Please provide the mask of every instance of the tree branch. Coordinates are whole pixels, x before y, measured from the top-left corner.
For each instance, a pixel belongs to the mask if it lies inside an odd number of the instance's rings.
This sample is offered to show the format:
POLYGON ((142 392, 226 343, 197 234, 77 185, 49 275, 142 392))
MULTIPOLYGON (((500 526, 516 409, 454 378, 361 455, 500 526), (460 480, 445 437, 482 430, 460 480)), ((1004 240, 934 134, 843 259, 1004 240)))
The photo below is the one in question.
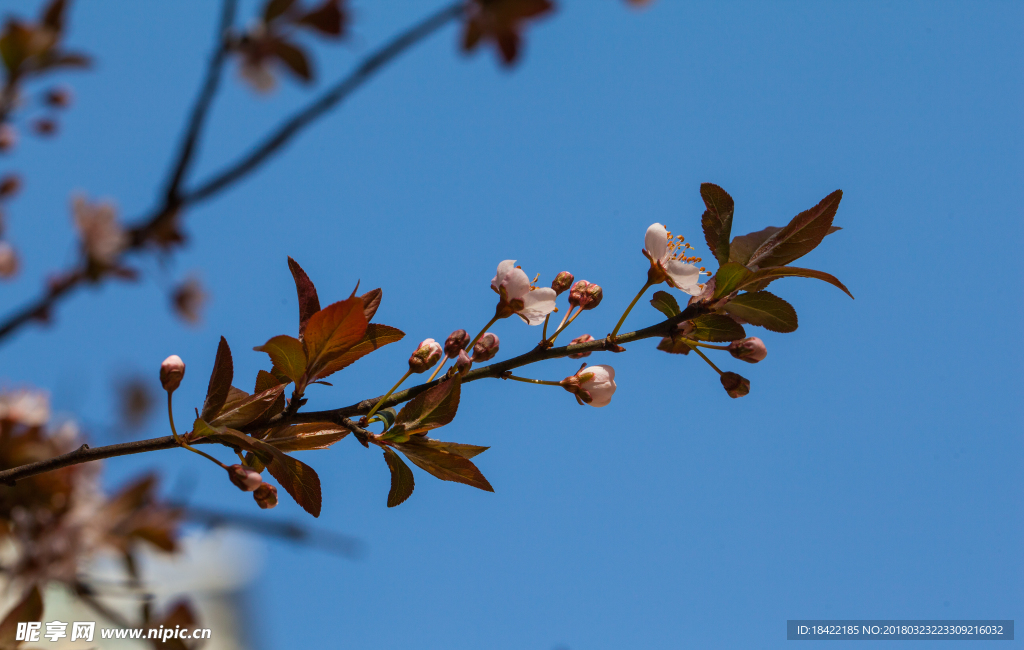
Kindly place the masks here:
MULTIPOLYGON (((680 314, 654 325, 634 332, 618 335, 614 344, 608 338, 572 345, 546 349, 540 347, 517 357, 472 370, 465 375, 462 382, 466 383, 486 378, 500 378, 505 371, 549 359, 562 358, 574 353, 612 350, 614 345, 668 335, 678 323, 695 318, 708 312, 705 305, 690 305, 680 314)), ((77 450, 53 458, 0 471, 0 483, 13 486, 16 481, 46 472, 86 462, 177 447, 172 436, 92 448, 85 444, 77 450)), ((285 424, 322 421, 335 423, 350 429, 365 447, 371 433, 357 425, 349 416, 366 414, 380 397, 363 400, 353 405, 331 410, 296 413, 286 418, 279 416, 260 426, 265 429, 268 424, 285 424)), ((393 394, 384 402, 383 407, 393 406, 407 401, 443 381, 443 377, 393 394)), ((189 444, 206 444, 216 442, 201 437, 189 444)))
MULTIPOLYGON (((222 42, 215 52, 202 90, 193 109, 189 126, 163 201, 147 215, 139 218, 129 230, 130 243, 124 253, 137 252, 145 248, 166 220, 173 217, 180 208, 201 203, 257 169, 307 126, 336 106, 364 84, 385 65, 416 44, 462 14, 464 3, 460 0, 444 7, 395 37, 365 58, 356 68, 319 97, 285 121, 250 152, 191 191, 181 192, 181 184, 193 158, 207 111, 220 77, 219 69, 226 53, 222 42)), ((16 310, 0 322, 0 342, 29 322, 46 319, 55 305, 72 294, 88 277, 82 264, 63 273, 58 288, 49 288, 45 294, 16 310)), ((222 25, 233 1, 226 0, 222 25)))

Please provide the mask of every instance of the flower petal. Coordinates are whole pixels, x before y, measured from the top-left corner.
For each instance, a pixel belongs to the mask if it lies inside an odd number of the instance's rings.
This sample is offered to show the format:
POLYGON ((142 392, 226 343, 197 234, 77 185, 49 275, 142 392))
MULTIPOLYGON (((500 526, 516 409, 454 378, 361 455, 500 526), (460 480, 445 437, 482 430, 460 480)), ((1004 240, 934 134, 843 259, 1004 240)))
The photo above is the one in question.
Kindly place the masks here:
POLYGON ((586 381, 581 383, 581 387, 590 393, 592 401, 587 404, 596 407, 602 407, 609 404, 617 387, 614 380, 615 372, 611 366, 602 364, 584 368, 579 374, 582 375, 590 373, 592 377, 586 381))
POLYGON ((653 223, 647 230, 645 236, 645 248, 655 260, 664 260, 668 255, 668 232, 665 226, 659 223, 653 223))
POLYGON ((505 260, 498 264, 496 276, 492 279, 491 284, 492 289, 497 292, 499 287, 506 277, 515 267, 515 260, 505 260))
POLYGON ((556 294, 554 290, 550 288, 540 288, 527 292, 523 299, 524 307, 518 313, 529 325, 538 325, 544 322, 545 317, 555 309, 556 301, 556 294))
POLYGON ((530 282, 528 277, 524 271, 520 268, 513 268, 505 277, 503 281, 499 282, 499 286, 504 286, 509 300, 525 300, 526 295, 530 292, 530 282))
POLYGON ((667 274, 671 285, 691 295, 697 295, 701 293, 699 268, 696 266, 672 259, 662 266, 667 274))

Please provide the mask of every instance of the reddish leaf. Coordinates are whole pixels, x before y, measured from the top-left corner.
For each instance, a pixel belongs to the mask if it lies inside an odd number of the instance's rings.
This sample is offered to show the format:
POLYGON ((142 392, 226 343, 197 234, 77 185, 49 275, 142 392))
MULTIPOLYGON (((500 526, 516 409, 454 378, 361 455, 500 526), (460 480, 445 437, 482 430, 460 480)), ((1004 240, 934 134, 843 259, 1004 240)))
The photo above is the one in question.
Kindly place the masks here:
POLYGON ((269 23, 287 12, 293 5, 296 0, 269 0, 264 7, 263 18, 264 22, 269 23))
POLYGON ((391 472, 391 486, 387 501, 387 507, 394 507, 407 500, 414 490, 414 475, 398 454, 385 446, 384 450, 384 458, 391 472))
POLYGON ((762 230, 733 238, 730 247, 730 255, 729 260, 743 265, 749 264, 750 256, 772 235, 782 229, 778 227, 770 226, 762 230))
POLYGON ((746 334, 742 326, 730 317, 722 314, 713 313, 700 316, 692 320, 693 330, 691 337, 698 340, 710 342, 728 342, 745 338, 746 334))
POLYGON ((441 479, 466 484, 486 491, 493 492, 493 488, 475 465, 467 458, 461 455, 452 453, 432 445, 430 441, 414 435, 408 442, 394 444, 398 449, 404 453, 408 459, 425 471, 441 479))
POLYGON ((18 622, 42 622, 43 604, 38 586, 33 586, 25 595, 12 609, 0 623, 0 647, 5 650, 16 648, 23 642, 16 641, 18 622))
POLYGON ((360 358, 388 344, 401 340, 405 334, 399 329, 381 324, 369 323, 362 340, 346 352, 334 359, 316 374, 317 378, 326 377, 350 365, 360 358))
POLYGON ((680 336, 666 336, 657 344, 657 349, 672 354, 680 354, 687 355, 692 351, 692 347, 685 342, 684 337, 680 336))
POLYGON ((354 297, 332 304, 312 315, 307 322, 303 342, 305 347, 307 362, 306 376, 312 379, 322 377, 321 373, 331 362, 340 357, 361 341, 367 330, 367 325, 360 298, 354 297))
POLYGON ((489 447, 450 442, 444 442, 427 438, 423 438, 423 442, 434 448, 461 456, 468 459, 472 458, 489 449, 489 447))
POLYGON ((297 24, 309 27, 325 35, 337 37, 343 34, 347 17, 342 10, 340 0, 326 0, 319 7, 315 8, 300 18, 297 24))
POLYGON ((551 11, 554 6, 550 0, 471 0, 466 7, 466 19, 462 42, 464 51, 470 51, 483 41, 491 40, 497 48, 504 63, 510 66, 518 56, 522 28, 525 23, 551 11))
POLYGON ((288 256, 288 263, 297 289, 300 317, 299 333, 301 337, 304 331, 309 318, 320 310, 320 304, 315 287, 305 272, 294 259, 288 256))
POLYGON ((715 275, 715 289, 714 298, 717 299, 727 295, 737 290, 746 277, 750 275, 750 271, 744 265, 733 262, 729 262, 721 265, 715 275))
POLYGON ((66 0, 53 0, 44 9, 41 22, 44 26, 57 32, 61 32, 63 28, 64 14, 66 7, 66 0))
POLYGON ((782 277, 805 277, 823 280, 842 290, 853 299, 851 292, 836 278, 830 274, 812 269, 785 266, 764 268, 749 274, 742 282, 739 289, 755 286, 762 287, 773 281, 782 277))
POLYGON ((367 322, 370 322, 377 311, 381 302, 382 296, 382 289, 377 288, 361 296, 363 303, 364 314, 367 322))
POLYGON ((252 348, 267 353, 275 367, 285 374, 291 381, 298 382, 305 373, 307 362, 302 342, 293 337, 285 335, 278 335, 267 341, 264 345, 252 348))
POLYGON ((751 324, 764 327, 770 331, 784 333, 795 331, 798 326, 798 319, 794 308, 786 301, 766 291, 741 294, 728 303, 725 307, 726 312, 751 324))
POLYGON ((299 47, 282 40, 274 40, 272 43, 274 53, 279 60, 301 80, 308 82, 313 79, 313 75, 310 63, 308 58, 304 51, 299 47))
MULTIPOLYGON (((254 392, 259 393, 264 391, 277 385, 284 385, 288 381, 283 381, 272 373, 262 370, 258 371, 254 392)), ((278 398, 264 414, 251 424, 256 425, 271 418, 281 412, 285 407, 285 400, 283 392, 278 398)))
POLYGON ((263 415, 278 401, 286 386, 278 384, 258 394, 249 396, 242 391, 237 391, 245 397, 233 401, 229 399, 216 417, 209 421, 211 425, 235 428, 240 428, 250 424, 258 419, 263 415))
POLYGON ((785 227, 771 235, 751 256, 749 262, 750 266, 769 267, 782 266, 795 260, 814 249, 829 232, 842 196, 842 190, 836 190, 814 207, 797 215, 785 227))
POLYGON ((213 368, 206 398, 201 413, 201 417, 208 420, 213 418, 221 409, 227 399, 233 377, 233 364, 230 350, 225 338, 221 336, 213 368))
POLYGON ((423 432, 446 425, 454 419, 459 405, 461 385, 461 375, 455 373, 453 377, 422 393, 410 401, 399 411, 394 425, 387 433, 393 435, 410 435, 423 432))
POLYGON ((275 429, 264 441, 276 447, 282 451, 292 451, 325 449, 347 436, 350 432, 348 429, 329 422, 310 422, 275 429))
POLYGON ((730 238, 734 211, 734 202, 731 196, 722 188, 712 183, 702 183, 699 191, 707 208, 702 217, 702 224, 706 242, 709 248, 721 265, 729 261, 730 238))

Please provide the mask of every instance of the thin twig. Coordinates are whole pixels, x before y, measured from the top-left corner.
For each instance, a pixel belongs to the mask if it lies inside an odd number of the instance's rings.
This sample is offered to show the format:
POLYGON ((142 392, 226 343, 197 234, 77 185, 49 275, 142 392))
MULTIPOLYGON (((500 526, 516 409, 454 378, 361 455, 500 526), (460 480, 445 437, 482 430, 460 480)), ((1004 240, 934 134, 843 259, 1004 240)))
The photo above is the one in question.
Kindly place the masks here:
MULTIPOLYGON (((544 349, 539 346, 528 353, 500 362, 472 370, 463 377, 462 384, 486 378, 500 378, 504 372, 529 364, 549 359, 562 358, 574 353, 614 350, 616 345, 670 334, 677 324, 708 313, 704 305, 691 305, 678 315, 641 330, 617 336, 615 342, 604 339, 555 348, 544 349)), ((173 448, 177 446, 172 436, 92 448, 84 445, 78 450, 53 458, 0 471, 0 484, 12 485, 18 480, 73 465, 108 458, 173 448)), ((317 412, 299 412, 285 419, 280 416, 261 426, 305 422, 328 421, 348 428, 364 443, 373 434, 354 423, 349 416, 366 414, 381 398, 363 400, 347 407, 317 412)), ((396 405, 407 401, 441 382, 442 378, 394 393, 383 402, 382 408, 396 405)), ((205 444, 217 442, 201 437, 190 444, 205 444)))

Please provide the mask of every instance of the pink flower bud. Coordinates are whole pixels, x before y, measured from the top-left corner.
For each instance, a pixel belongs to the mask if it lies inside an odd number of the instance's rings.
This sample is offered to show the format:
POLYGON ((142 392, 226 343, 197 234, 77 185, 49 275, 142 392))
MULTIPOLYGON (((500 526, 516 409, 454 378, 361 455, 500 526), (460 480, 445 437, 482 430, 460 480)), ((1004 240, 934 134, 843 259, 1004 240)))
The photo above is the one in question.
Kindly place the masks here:
POLYGON ((441 358, 443 354, 442 347, 433 338, 428 338, 420 343, 418 347, 409 358, 409 367, 412 372, 417 373, 421 373, 425 372, 435 365, 441 358))
POLYGON ((725 372, 720 376, 721 383, 731 398, 736 398, 748 395, 750 388, 750 382, 745 378, 733 372, 725 372))
POLYGON ((756 363, 764 359, 767 354, 766 347, 762 340, 756 337, 751 337, 738 341, 734 341, 729 344, 729 352, 735 358, 751 363, 756 363))
POLYGON ((177 355, 171 355, 162 362, 160 370, 160 380, 163 387, 167 392, 172 392, 178 388, 185 374, 185 365, 182 359, 177 355))
POLYGON ((261 509, 273 509, 278 503, 278 493, 276 487, 266 483, 262 483, 253 492, 254 499, 261 509))
POLYGON ((17 274, 20 265, 17 253, 13 247, 7 241, 0 241, 0 278, 7 279, 12 277, 17 274))
POLYGON ((460 350, 455 365, 456 369, 460 375, 465 375, 471 369, 473 361, 464 350, 460 350))
POLYGON ((611 366, 605 365, 596 365, 582 368, 575 375, 565 378, 560 382, 563 388, 576 396, 578 402, 596 407, 603 407, 610 403, 612 397, 617 387, 614 380, 615 372, 611 366))
POLYGON ((603 289, 598 285, 582 280, 577 282, 570 291, 569 300, 570 305, 574 306, 578 306, 583 310, 588 310, 597 307, 603 297, 603 289))
POLYGON ((556 295, 560 295, 569 289, 574 279, 573 275, 567 271, 564 271, 557 274, 550 287, 555 291, 556 295))
POLYGON ((470 341, 470 335, 463 329, 458 329, 450 334, 444 345, 444 353, 449 358, 457 358, 459 351, 464 350, 470 341))
MULTIPOLYGON (((585 334, 573 339, 570 343, 570 345, 574 345, 589 342, 595 340, 590 334, 585 334)), ((571 354, 567 356, 572 359, 580 359, 591 355, 590 350, 571 354)))
POLYGON ((0 152, 5 152, 11 149, 17 145, 18 138, 16 129, 12 126, 8 124, 2 124, 0 127, 0 152))
POLYGON ((230 480, 234 484, 241 490, 247 492, 252 492, 259 488, 262 483, 262 479, 260 473, 248 467, 239 464, 235 464, 228 467, 227 470, 230 480))
POLYGON ((488 332, 481 336, 473 348, 473 362, 484 362, 493 358, 499 352, 499 337, 495 334, 488 332))

